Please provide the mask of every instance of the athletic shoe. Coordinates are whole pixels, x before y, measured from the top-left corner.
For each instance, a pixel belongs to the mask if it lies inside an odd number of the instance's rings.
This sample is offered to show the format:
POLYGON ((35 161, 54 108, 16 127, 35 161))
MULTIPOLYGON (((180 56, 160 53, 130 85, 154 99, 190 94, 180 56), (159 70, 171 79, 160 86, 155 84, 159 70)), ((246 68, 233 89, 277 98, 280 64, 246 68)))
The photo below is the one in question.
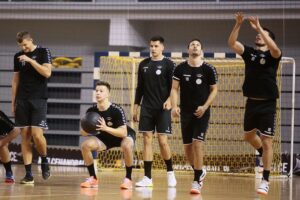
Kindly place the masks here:
POLYGON ((132 181, 130 179, 126 178, 125 178, 123 182, 120 186, 121 189, 132 189, 132 181))
POLYGON ((269 186, 269 182, 265 180, 262 180, 257 190, 257 194, 267 195, 268 194, 269 186))
POLYGON ((174 171, 171 171, 167 172, 167 175, 168 187, 175 187, 177 183, 175 176, 174 171))
POLYGON ((20 183, 23 184, 34 184, 34 180, 32 175, 26 174, 24 178, 22 179, 21 179, 20 183))
POLYGON ((83 188, 98 188, 98 180, 96 179, 92 176, 88 178, 87 178, 85 182, 81 183, 80 187, 81 186, 83 188))
POLYGON ((136 182, 135 186, 138 187, 153 187, 152 179, 150 179, 146 176, 144 176, 142 180, 138 182, 136 182))
POLYGON ((14 183, 15 181, 14 177, 12 173, 13 172, 7 172, 6 175, 5 179, 5 183, 14 183))
POLYGON ((200 194, 201 193, 202 183, 202 182, 193 181, 191 190, 190 191, 191 194, 200 194))
POLYGON ((41 164, 42 176, 44 180, 47 180, 50 176, 51 175, 50 172, 49 163, 43 163, 41 164))
POLYGON ((199 182, 202 182, 206 176, 206 174, 207 174, 205 169, 202 169, 203 172, 202 173, 199 179, 199 182))

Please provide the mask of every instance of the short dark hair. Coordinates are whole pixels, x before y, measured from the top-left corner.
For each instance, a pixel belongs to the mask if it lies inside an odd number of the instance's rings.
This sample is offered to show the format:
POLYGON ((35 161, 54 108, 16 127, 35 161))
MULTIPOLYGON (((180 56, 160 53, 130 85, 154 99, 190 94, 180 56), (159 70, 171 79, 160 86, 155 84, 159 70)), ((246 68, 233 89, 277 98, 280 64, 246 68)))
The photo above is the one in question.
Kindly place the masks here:
POLYGON ((201 43, 200 39, 196 38, 193 38, 193 39, 189 41, 187 48, 189 48, 190 44, 194 41, 198 41, 201 45, 201 49, 203 49, 202 43, 201 43))
POLYGON ((274 42, 275 40, 275 34, 269 29, 265 27, 263 27, 263 30, 267 31, 269 35, 272 39, 274 42))
POLYGON ((16 39, 18 43, 22 43, 24 39, 31 39, 32 38, 30 33, 27 31, 21 31, 17 33, 16 38, 16 39))
POLYGON ((152 37, 151 36, 150 42, 153 41, 158 41, 163 44, 165 40, 164 39, 162 36, 157 35, 152 37))
POLYGON ((96 83, 96 87, 99 86, 106 86, 110 92, 111 87, 109 83, 104 81, 99 81, 96 83))

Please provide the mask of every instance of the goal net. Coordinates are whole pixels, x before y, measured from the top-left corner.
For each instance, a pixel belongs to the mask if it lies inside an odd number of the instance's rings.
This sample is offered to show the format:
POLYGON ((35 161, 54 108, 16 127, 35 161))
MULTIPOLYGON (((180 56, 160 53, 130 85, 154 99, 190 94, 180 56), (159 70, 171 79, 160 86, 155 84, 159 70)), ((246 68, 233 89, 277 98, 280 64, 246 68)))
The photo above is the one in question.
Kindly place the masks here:
MULTIPOLYGON (((204 163, 206 170, 212 172, 235 173, 254 173, 256 153, 250 145, 243 140, 243 124, 245 100, 241 90, 244 77, 244 62, 240 59, 215 59, 205 59, 205 61, 215 66, 218 73, 219 80, 218 85, 219 90, 211 109, 211 114, 208 132, 207 132, 204 151, 205 151, 204 163)), ((109 82, 111 85, 111 101, 116 103, 123 107, 129 124, 137 131, 137 138, 135 148, 135 168, 143 167, 143 158, 142 154, 143 148, 143 141, 142 134, 138 134, 138 124, 132 122, 132 115, 137 79, 137 73, 139 64, 143 58, 137 58, 113 56, 101 57, 100 66, 100 80, 109 82)), ((178 119, 173 119, 172 127, 173 133, 169 140, 173 161, 173 166, 175 170, 183 171, 192 170, 185 159, 180 128, 180 124, 178 119)), ((99 164, 101 168, 120 168, 124 166, 123 157, 122 152, 118 149, 113 149, 106 152, 100 152, 99 158, 99 164)), ((281 162, 281 152, 280 105, 278 100, 277 111, 276 133, 273 146, 274 150, 273 167, 273 174, 279 174, 281 162)), ((165 165, 161 156, 157 140, 155 135, 153 141, 153 150, 154 156, 153 165, 153 169, 164 169, 165 165)), ((279 67, 278 74, 278 81, 279 89, 281 86, 281 67, 279 67)), ((177 64, 183 61, 183 58, 171 59, 177 64)))

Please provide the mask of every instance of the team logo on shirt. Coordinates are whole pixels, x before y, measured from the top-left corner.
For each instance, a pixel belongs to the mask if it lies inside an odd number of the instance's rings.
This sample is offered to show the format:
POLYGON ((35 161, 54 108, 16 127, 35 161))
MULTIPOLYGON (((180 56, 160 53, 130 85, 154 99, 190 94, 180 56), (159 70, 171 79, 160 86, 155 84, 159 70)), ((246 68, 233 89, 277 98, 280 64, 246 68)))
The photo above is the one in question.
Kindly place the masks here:
POLYGON ((33 58, 31 59, 36 60, 37 56, 35 55, 31 57, 33 58))
POLYGON ((260 59, 260 64, 263 65, 266 63, 266 60, 263 58, 260 59))
POLYGON ((161 70, 159 69, 157 69, 156 72, 157 75, 160 75, 161 74, 161 70))
POLYGON ((202 81, 199 77, 197 80, 196 78, 196 84, 199 85, 203 82, 202 81))
POLYGON ((186 81, 189 81, 191 76, 192 75, 184 74, 182 75, 184 76, 186 81))
POLYGON ((144 66, 143 68, 144 72, 146 72, 148 68, 148 66, 144 66))
POLYGON ((111 127, 113 124, 110 120, 109 122, 108 120, 107 125, 111 127))
POLYGON ((251 61, 254 61, 255 60, 257 56, 255 54, 251 54, 251 61))

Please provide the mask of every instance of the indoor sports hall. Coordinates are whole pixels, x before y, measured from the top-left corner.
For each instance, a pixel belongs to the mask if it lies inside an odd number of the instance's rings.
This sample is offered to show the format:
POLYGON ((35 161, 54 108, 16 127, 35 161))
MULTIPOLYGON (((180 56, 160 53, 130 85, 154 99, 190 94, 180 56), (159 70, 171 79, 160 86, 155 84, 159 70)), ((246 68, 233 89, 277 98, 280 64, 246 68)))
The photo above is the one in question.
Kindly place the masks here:
MULTIPOLYGON (((109 200, 122 199, 211 200, 224 199, 255 200, 259 199, 282 200, 300 200, 300 72, 297 68, 300 61, 300 1, 296 0, 0 0, 0 112, 0 200, 22 199, 87 200, 105 199, 109 200), (191 139, 192 143, 183 143, 185 131, 182 102, 197 98, 198 87, 190 86, 190 96, 179 95, 185 91, 184 82, 193 82, 193 72, 183 72, 182 79, 176 78, 182 65, 192 67, 194 61, 206 63, 216 70, 217 94, 204 112, 210 112, 204 140, 191 139), (151 133, 151 151, 145 147, 149 130, 143 132, 142 117, 147 92, 154 95, 165 85, 146 78, 146 73, 154 65, 156 52, 154 42, 159 42, 161 57, 175 63, 168 80, 168 109, 172 125, 165 131, 171 135, 151 133), (261 114, 267 110, 266 106, 257 109, 257 115, 250 116, 249 99, 258 102, 274 103, 271 121, 261 114), (90 125, 95 132, 86 131, 83 120, 91 108, 96 109, 102 118, 90 125), (124 137, 115 131, 130 126, 136 132, 129 154, 122 146, 129 133, 128 128, 124 137), (121 115, 112 114, 105 118, 100 104, 103 90, 109 93, 104 97, 110 109, 121 110, 121 115), (190 163, 186 147, 192 147, 192 154, 196 156, 194 143, 201 143, 202 161, 190 163), (253 148, 245 136, 253 130, 246 127, 255 123, 253 135, 261 146, 253 148), (170 157, 167 162, 161 141, 162 135, 166 136, 170 157), (148 176, 152 183, 142 188, 136 183, 148 176), (101 139, 104 133, 121 139, 117 146, 112 139, 101 139), (170 164, 177 184, 170 186, 169 180, 170 164), (138 87, 143 85, 141 107, 137 102, 138 87), (123 120, 120 126, 113 127, 117 123, 107 120, 115 117, 123 120), (270 84, 276 88, 277 96, 268 95, 270 84), (120 186, 127 178, 131 185, 127 188, 120 186), (264 180, 266 194, 258 192, 264 180), (40 119, 43 111, 45 116, 39 124, 35 124, 36 117, 40 119), (132 161, 129 169, 127 164, 128 154, 132 161), (175 110, 180 107, 179 117, 175 117, 175 110), (148 150, 154 158, 144 157, 148 150), (87 186, 82 184, 92 180, 96 182, 87 186), (37 109, 37 101, 46 103, 37 109), (180 83, 180 87, 174 90, 174 83, 180 83), (252 90, 247 90, 246 83, 251 84, 252 90), (200 47, 190 47, 196 42, 200 47), (194 181, 199 186, 195 192, 194 181), (146 81, 152 85, 146 88, 146 81), (174 91, 181 91, 173 97, 174 91), (150 64, 144 65, 148 59, 150 64)), ((163 64, 159 64, 157 70, 153 72, 155 76, 162 76, 163 64)), ((200 85, 207 82, 198 73, 195 84, 200 85)), ((162 119, 155 116, 156 131, 162 119)), ((212 94, 212 84, 208 85, 207 91, 212 94)), ((163 98, 159 93, 158 98, 163 98)))

